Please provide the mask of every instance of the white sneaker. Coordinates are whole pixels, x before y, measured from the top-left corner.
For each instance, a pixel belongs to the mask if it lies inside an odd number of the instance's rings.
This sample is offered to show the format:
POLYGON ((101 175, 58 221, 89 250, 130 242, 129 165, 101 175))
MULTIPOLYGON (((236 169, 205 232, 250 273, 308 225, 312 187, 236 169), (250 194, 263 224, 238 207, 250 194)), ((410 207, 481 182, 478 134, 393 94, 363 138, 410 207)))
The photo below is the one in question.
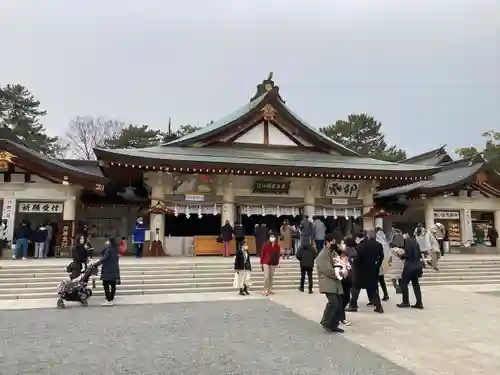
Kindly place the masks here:
POLYGON ((22 257, 22 260, 27 260, 27 257, 22 257))
POLYGON ((109 301, 108 304, 109 306, 113 306, 114 304, 114 302, 113 301, 109 301))
POLYGON ((16 255, 12 255, 12 259, 14 260, 18 259, 16 257, 16 255))
POLYGON ((106 301, 103 302, 102 306, 110 306, 110 302, 106 300, 106 301))

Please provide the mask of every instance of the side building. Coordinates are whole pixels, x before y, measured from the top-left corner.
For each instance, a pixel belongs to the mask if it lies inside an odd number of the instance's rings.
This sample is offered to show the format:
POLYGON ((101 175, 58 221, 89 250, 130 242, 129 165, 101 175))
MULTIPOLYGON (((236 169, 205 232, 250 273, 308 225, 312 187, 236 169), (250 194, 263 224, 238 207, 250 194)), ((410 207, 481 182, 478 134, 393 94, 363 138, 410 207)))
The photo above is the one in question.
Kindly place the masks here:
POLYGON ((486 237, 486 244, 489 244, 487 236, 487 226, 492 224, 500 233, 500 175, 492 169, 490 164, 480 156, 475 158, 454 161, 445 150, 444 146, 438 149, 408 159, 403 162, 416 165, 435 166, 439 167, 440 171, 434 174, 431 179, 380 190, 375 195, 375 200, 378 207, 394 214, 384 218, 384 226, 387 228, 394 225, 404 230, 412 230, 417 223, 422 223, 428 228, 436 222, 441 222, 448 230, 451 246, 467 246, 482 241, 482 237, 486 237))

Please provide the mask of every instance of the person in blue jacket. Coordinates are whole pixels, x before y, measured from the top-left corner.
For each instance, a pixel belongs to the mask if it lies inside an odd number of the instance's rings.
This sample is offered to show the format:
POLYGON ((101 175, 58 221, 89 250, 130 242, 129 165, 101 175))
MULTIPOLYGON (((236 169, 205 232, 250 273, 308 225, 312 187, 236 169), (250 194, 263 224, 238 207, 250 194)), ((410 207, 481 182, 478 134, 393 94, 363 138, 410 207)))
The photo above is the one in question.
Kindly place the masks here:
POLYGON ((140 218, 137 218, 135 226, 132 232, 132 242, 134 243, 136 258, 141 258, 142 256, 143 246, 145 239, 145 233, 147 229, 146 225, 145 225, 142 217, 138 217, 140 218))

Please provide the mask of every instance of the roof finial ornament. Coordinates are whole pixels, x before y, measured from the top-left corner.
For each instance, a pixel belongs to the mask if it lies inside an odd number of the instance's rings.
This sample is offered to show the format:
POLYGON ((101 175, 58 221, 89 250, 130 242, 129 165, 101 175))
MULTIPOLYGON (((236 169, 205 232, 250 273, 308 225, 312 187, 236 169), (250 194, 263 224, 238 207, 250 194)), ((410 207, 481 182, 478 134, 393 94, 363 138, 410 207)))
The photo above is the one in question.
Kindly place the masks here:
POLYGON ((272 71, 268 74, 267 79, 266 79, 262 81, 262 83, 257 86, 257 90, 256 94, 252 97, 250 101, 252 101, 269 92, 273 90, 277 93, 279 98, 282 100, 280 96, 279 95, 279 87, 275 85, 274 81, 273 80, 273 73, 272 71))

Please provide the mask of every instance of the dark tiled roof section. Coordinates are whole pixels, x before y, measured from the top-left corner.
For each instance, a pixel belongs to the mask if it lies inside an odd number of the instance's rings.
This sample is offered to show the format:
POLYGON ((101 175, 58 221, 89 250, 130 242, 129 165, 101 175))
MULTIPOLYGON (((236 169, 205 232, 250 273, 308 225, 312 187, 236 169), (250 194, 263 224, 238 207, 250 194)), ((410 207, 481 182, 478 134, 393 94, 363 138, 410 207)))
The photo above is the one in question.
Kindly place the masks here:
POLYGON ((455 162, 444 164, 443 170, 433 175, 431 180, 421 181, 406 185, 383 190, 376 193, 376 198, 381 198, 410 193, 417 190, 425 192, 426 191, 431 191, 435 189, 443 189, 449 187, 465 182, 474 177, 485 164, 485 161, 461 160, 455 162))
POLYGON ((276 166, 297 167, 312 167, 330 169, 347 170, 351 169, 381 171, 428 171, 434 169, 433 167, 388 162, 365 157, 333 155, 324 153, 314 152, 259 150, 231 149, 223 148, 205 148, 161 146, 152 148, 134 149, 122 149, 104 150, 96 149, 97 153, 116 154, 116 161, 120 160, 121 155, 150 159, 163 160, 167 163, 171 161, 218 163, 236 164, 276 166))
POLYGON ((444 145, 438 148, 406 159, 401 161, 401 163, 414 164, 433 166, 441 165, 443 163, 452 161, 451 157, 448 154, 445 149, 446 145, 444 145))
POLYGON ((74 167, 83 172, 95 175, 103 176, 98 161, 94 160, 89 160, 69 159, 58 159, 60 162, 70 166, 74 167))

